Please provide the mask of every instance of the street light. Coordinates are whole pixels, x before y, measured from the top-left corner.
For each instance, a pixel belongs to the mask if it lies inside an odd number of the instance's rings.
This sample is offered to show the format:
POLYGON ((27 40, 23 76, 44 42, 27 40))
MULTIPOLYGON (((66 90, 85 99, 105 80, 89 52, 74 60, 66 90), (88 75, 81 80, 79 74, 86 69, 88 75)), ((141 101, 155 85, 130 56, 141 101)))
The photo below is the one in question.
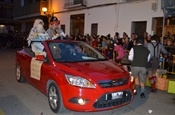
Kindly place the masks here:
POLYGON ((49 12, 47 8, 48 7, 42 7, 42 11, 46 16, 50 18, 51 17, 55 14, 53 12, 49 12))
POLYGON ((45 15, 47 11, 47 8, 46 7, 42 7, 42 11, 43 11, 45 15))
POLYGON ((54 12, 50 12, 47 8, 47 7, 42 7, 42 9, 41 9, 45 16, 45 19, 47 19, 45 20, 46 22, 45 23, 47 25, 46 28, 48 28, 48 25, 49 25, 49 21, 51 17, 53 17, 54 14, 54 12), (46 20, 47 20, 47 21, 46 20))

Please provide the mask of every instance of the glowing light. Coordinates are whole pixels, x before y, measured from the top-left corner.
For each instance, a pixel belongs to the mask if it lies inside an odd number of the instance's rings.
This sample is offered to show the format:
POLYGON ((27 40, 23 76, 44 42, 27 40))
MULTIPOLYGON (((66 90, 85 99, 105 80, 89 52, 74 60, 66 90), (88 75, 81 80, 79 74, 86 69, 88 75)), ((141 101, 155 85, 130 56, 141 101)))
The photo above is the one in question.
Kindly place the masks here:
POLYGON ((5 27, 5 25, 0 25, 1 28, 5 27))
POLYGON ((47 12, 47 8, 45 7, 43 7, 42 10, 45 14, 47 12))
POLYGON ((78 101, 78 102, 80 105, 84 105, 85 103, 85 101, 84 100, 80 98, 78 101))

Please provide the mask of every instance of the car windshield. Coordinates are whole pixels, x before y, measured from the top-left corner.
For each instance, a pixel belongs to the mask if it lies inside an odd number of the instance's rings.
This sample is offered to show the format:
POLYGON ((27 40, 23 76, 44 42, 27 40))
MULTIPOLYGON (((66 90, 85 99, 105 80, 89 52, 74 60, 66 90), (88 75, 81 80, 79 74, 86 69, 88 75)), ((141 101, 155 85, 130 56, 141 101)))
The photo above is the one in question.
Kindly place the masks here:
POLYGON ((50 41, 49 46, 53 59, 58 62, 78 62, 82 61, 80 62, 89 61, 98 61, 107 60, 106 57, 105 57, 99 52, 89 45, 84 42, 51 42, 50 41))

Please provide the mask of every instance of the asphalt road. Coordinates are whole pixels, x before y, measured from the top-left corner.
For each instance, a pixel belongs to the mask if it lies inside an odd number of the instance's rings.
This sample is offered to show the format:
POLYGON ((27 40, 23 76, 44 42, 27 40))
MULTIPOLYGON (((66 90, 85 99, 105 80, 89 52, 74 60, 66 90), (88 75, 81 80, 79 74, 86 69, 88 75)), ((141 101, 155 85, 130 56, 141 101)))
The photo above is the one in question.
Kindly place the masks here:
MULTIPOLYGON (((0 115, 56 115, 50 109, 48 104, 47 97, 32 86, 28 83, 19 83, 16 81, 15 74, 15 50, 7 49, 2 49, 1 47, 0 52, 0 115)), ((175 115, 175 99, 174 101, 175 95, 173 94, 169 94, 165 91, 160 91, 160 90, 156 93, 150 93, 150 89, 146 87, 146 97, 145 99, 141 99, 137 94, 134 99, 129 105, 115 109, 107 111, 97 112, 78 112, 68 111, 59 115, 175 115)))

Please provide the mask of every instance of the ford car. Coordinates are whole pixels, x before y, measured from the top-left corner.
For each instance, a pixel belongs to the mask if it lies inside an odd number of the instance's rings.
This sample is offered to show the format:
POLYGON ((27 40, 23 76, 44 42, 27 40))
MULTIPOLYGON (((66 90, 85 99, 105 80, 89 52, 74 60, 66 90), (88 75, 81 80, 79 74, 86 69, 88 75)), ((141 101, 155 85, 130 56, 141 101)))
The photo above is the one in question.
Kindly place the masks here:
POLYGON ((78 41, 54 40, 49 40, 41 42, 44 48, 42 53, 37 54, 32 51, 30 47, 21 49, 16 52, 16 80, 20 83, 26 81, 36 88, 48 97, 48 103, 52 111, 56 113, 60 113, 66 110, 78 111, 82 112, 93 111, 101 111, 113 109, 129 104, 133 100, 134 94, 134 80, 132 76, 120 65, 111 60, 109 60, 102 54, 100 52, 84 42, 78 41))

